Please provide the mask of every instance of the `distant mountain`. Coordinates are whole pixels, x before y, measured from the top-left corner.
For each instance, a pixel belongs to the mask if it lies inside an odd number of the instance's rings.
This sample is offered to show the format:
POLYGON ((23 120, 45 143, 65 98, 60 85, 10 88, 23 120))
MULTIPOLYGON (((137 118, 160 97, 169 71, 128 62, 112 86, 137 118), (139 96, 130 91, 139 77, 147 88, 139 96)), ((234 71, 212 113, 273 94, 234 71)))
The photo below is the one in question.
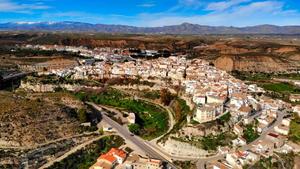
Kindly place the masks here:
POLYGON ((158 27, 140 27, 121 25, 92 24, 79 22, 71 22, 65 21, 67 22, 20 22, 0 23, 0 30, 4 31, 55 31, 78 32, 92 32, 115 33, 130 33, 153 34, 300 34, 300 26, 284 26, 266 25, 262 25, 247 27, 236 27, 214 26, 208 26, 195 24, 185 23, 178 25, 158 27))

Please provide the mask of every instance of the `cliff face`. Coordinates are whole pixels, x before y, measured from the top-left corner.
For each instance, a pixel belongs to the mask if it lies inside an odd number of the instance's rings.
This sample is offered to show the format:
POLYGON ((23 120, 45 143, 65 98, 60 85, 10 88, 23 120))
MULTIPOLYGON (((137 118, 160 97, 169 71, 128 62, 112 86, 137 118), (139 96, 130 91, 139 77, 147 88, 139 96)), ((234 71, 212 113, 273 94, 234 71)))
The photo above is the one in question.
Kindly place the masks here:
POLYGON ((104 47, 127 48, 154 49, 158 50, 161 49, 166 49, 174 52, 187 53, 192 52, 193 57, 201 58, 210 61, 215 64, 216 67, 228 71, 238 70, 239 71, 266 72, 279 72, 292 71, 300 69, 300 46, 283 45, 274 43, 250 40, 235 40, 231 39, 223 40, 194 38, 190 39, 167 37, 158 38, 158 37, 137 36, 133 37, 116 39, 101 39, 79 38, 74 39, 70 38, 60 40, 59 43, 64 45, 77 46, 83 45, 91 47, 104 47))
POLYGON ((296 70, 298 67, 295 63, 289 62, 284 62, 280 60, 272 58, 273 57, 267 56, 246 56, 242 57, 226 56, 221 56, 214 61, 215 66, 221 69, 228 71, 232 71, 236 70, 241 71, 262 72, 283 72, 296 70))
POLYGON ((297 46, 292 46, 282 45, 274 43, 261 42, 249 41, 219 41, 212 44, 199 46, 194 48, 194 57, 197 57, 208 60, 215 64, 215 66, 221 69, 228 71, 238 70, 239 71, 266 72, 279 72, 292 71, 296 70, 300 68, 300 48, 297 46))

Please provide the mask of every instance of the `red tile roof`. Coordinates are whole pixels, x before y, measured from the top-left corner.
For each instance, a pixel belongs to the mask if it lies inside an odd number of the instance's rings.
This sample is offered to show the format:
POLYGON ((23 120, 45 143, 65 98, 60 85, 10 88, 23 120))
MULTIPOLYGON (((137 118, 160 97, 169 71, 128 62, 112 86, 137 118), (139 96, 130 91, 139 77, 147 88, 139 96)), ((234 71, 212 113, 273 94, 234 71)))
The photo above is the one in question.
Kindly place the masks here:
POLYGON ((112 148, 107 154, 112 155, 116 155, 122 158, 126 158, 126 153, 122 150, 116 148, 112 148))
POLYGON ((126 153, 122 150, 115 148, 111 148, 110 151, 105 154, 103 154, 97 159, 100 160, 105 160, 111 163, 114 163, 117 159, 116 160, 115 156, 118 156, 124 159, 126 158, 126 153))
POLYGON ((112 155, 107 154, 103 154, 97 159, 104 160, 105 160, 111 163, 114 163, 117 159, 112 155))

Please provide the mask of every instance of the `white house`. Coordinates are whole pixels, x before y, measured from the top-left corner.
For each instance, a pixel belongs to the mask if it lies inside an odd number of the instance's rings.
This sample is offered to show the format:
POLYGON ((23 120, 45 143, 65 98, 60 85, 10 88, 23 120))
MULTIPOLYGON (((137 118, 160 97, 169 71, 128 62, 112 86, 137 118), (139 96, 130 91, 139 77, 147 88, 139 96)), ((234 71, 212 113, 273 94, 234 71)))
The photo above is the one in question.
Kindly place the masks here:
POLYGON ((289 132, 289 127, 282 125, 278 125, 280 126, 275 126, 274 128, 275 132, 279 133, 279 134, 287 136, 289 132))

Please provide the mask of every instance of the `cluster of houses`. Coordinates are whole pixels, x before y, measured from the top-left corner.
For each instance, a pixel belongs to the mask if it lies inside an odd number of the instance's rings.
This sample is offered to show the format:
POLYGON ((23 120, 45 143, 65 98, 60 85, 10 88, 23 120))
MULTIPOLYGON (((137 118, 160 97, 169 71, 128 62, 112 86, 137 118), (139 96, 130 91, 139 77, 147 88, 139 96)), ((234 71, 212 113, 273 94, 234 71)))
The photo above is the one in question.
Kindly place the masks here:
MULTIPOLYGON (((249 144, 247 150, 238 150, 228 151, 221 152, 225 154, 225 159, 220 160, 216 161, 208 161, 206 169, 241 169, 246 165, 250 166, 254 164, 263 158, 267 158, 271 157, 276 156, 276 153, 286 154, 292 152, 296 153, 296 154, 300 152, 300 146, 297 144, 290 141, 287 141, 287 137, 285 135, 281 135, 276 131, 268 133, 265 137, 250 145, 249 144)), ((243 145, 247 145, 245 140, 239 140, 243 145)))
POLYGON ((163 168, 163 164, 161 160, 146 158, 140 156, 136 154, 126 155, 128 154, 124 151, 120 149, 116 148, 111 148, 107 153, 103 154, 97 159, 96 163, 91 166, 90 169, 110 169, 114 168, 118 169, 161 169, 163 168))
POLYGON ((113 63, 102 61, 104 62, 97 62, 92 65, 86 65, 76 66, 71 69, 52 70, 52 73, 62 76, 70 76, 75 79, 85 79, 90 78, 94 79, 125 78, 139 78, 143 80, 151 81, 162 87, 172 88, 172 86, 182 86, 185 92, 181 95, 187 102, 187 104, 193 106, 191 109, 195 109, 192 119, 200 123, 211 121, 221 116, 226 112, 230 112, 236 121, 256 111, 262 110, 269 110, 267 100, 261 99, 259 101, 250 94, 253 92, 263 92, 263 90, 255 85, 246 85, 240 80, 236 79, 225 71, 219 70, 212 66, 206 61, 199 59, 188 60, 184 57, 168 57, 149 60, 138 59, 134 61, 130 61, 122 63, 118 62, 113 63))
MULTIPOLYGON (((291 108, 291 105, 279 100, 271 99, 262 95, 261 97, 254 97, 253 93, 263 93, 263 90, 255 85, 247 85, 242 81, 235 78, 225 71, 219 70, 212 66, 206 61, 199 59, 193 59, 189 60, 184 57, 170 57, 166 58, 160 57, 156 59, 148 60, 140 59, 124 62, 111 62, 103 61, 90 64, 75 65, 72 68, 67 66, 57 69, 51 69, 50 73, 60 76, 67 76, 76 79, 86 79, 90 78, 95 79, 126 78, 140 79, 153 82, 158 86, 162 88, 171 88, 178 86, 182 88, 184 92, 180 95, 194 111, 192 116, 187 118, 202 123, 212 121, 227 113, 231 114, 232 120, 236 122, 233 128, 233 132, 239 137, 232 141, 234 147, 238 147, 247 145, 246 140, 242 137, 244 132, 244 125, 255 122, 255 130, 264 137, 251 144, 247 150, 243 151, 226 152, 226 159, 223 161, 213 161, 208 164, 213 168, 240 168, 247 164, 252 164, 263 156, 265 157, 272 156, 274 151, 286 153, 290 151, 296 152, 300 150, 299 146, 288 141, 287 137, 291 120, 290 118, 282 118, 279 124, 269 131, 270 127, 278 118, 278 116, 283 114, 285 108, 291 108)), ((138 168, 141 166, 148 168, 158 168, 162 166, 161 161, 157 160, 144 159, 138 156, 131 156, 127 157, 126 153, 121 150, 115 149, 111 149, 107 154, 101 155, 91 169, 110 168, 124 165, 128 168, 138 168)), ((292 111, 300 113, 300 106, 296 106, 292 111)), ((134 117, 130 117, 129 122, 134 124, 134 117)), ((66 48, 69 50, 78 50, 71 48, 66 48)))
POLYGON ((80 56, 92 58, 99 60, 112 61, 123 61, 127 59, 138 58, 151 58, 164 57, 168 57, 172 54, 167 50, 149 50, 145 49, 145 50, 129 48, 130 49, 112 48, 108 47, 98 48, 89 49, 89 48, 82 46, 74 46, 52 45, 31 45, 30 44, 22 46, 22 48, 29 49, 33 49, 49 51, 54 51, 67 52, 76 53, 80 55, 80 56))
POLYGON ((22 48, 29 49, 34 49, 48 51, 54 51, 65 52, 78 53, 80 56, 93 58, 102 60, 106 60, 113 55, 118 54, 123 55, 122 51, 124 50, 117 48, 108 48, 110 47, 100 48, 88 49, 87 47, 81 46, 73 46, 55 45, 33 45, 27 44, 29 45, 22 46, 22 48))
POLYGON ((285 136, 277 134, 276 132, 272 132, 268 134, 267 133, 266 137, 258 141, 253 144, 251 144, 247 150, 238 150, 231 152, 227 151, 222 153, 226 154, 225 155, 225 159, 220 160, 216 161, 209 161, 206 168, 209 169, 241 169, 246 165, 250 166, 254 164, 260 160, 260 159, 265 158, 273 157, 277 153, 286 154, 291 152, 298 153, 300 152, 300 147, 299 145, 287 140, 285 136))
POLYGON ((291 118, 288 114, 286 116, 282 116, 285 114, 281 111, 285 108, 289 108, 290 105, 279 100, 275 100, 265 97, 260 98, 261 107, 259 113, 253 118, 244 118, 234 125, 233 131, 238 137, 234 140, 232 142, 233 149, 229 150, 224 148, 225 150, 219 149, 220 153, 226 154, 225 160, 214 161, 210 161, 207 168, 221 169, 225 169, 242 168, 246 165, 252 165, 263 157, 263 158, 267 158, 276 155, 275 153, 281 153, 286 154, 290 152, 299 153, 300 151, 300 146, 288 140, 289 128, 290 128, 291 118), (253 142, 249 143, 243 138, 243 130, 246 129, 242 126, 253 122, 257 123, 252 127, 260 134, 260 138, 253 142), (281 114, 282 118, 278 118, 280 112, 281 114), (276 120, 279 123, 275 123, 276 120))
POLYGON ((246 85, 241 81, 236 79, 224 71, 216 69, 207 62, 199 59, 187 60, 183 57, 170 57, 168 58, 161 58, 149 60, 139 60, 122 63, 112 63, 100 62, 92 66, 79 66, 69 71, 74 78, 84 78, 91 77, 96 79, 107 78, 139 78, 145 80, 152 81, 164 88, 180 85, 184 91, 182 97, 193 105, 195 110, 192 119, 201 123, 214 120, 228 112, 232 114, 232 119, 237 122, 232 129, 239 138, 232 141, 234 147, 249 146, 247 150, 242 150, 231 152, 227 151, 226 160, 209 163, 212 165, 218 165, 229 168, 241 168, 247 164, 252 164, 259 160, 262 156, 267 157, 274 155, 273 151, 286 153, 290 151, 296 152, 300 150, 298 146, 288 141, 287 137, 289 130, 290 118, 283 118, 283 120, 269 131, 270 126, 278 119, 279 114, 284 114, 284 110, 292 106, 280 100, 275 100, 264 96, 254 97, 253 93, 263 93, 263 90, 255 85, 246 85), (256 122, 255 129, 260 135, 266 135, 250 145, 247 142, 243 137, 244 125, 248 124, 256 122))

